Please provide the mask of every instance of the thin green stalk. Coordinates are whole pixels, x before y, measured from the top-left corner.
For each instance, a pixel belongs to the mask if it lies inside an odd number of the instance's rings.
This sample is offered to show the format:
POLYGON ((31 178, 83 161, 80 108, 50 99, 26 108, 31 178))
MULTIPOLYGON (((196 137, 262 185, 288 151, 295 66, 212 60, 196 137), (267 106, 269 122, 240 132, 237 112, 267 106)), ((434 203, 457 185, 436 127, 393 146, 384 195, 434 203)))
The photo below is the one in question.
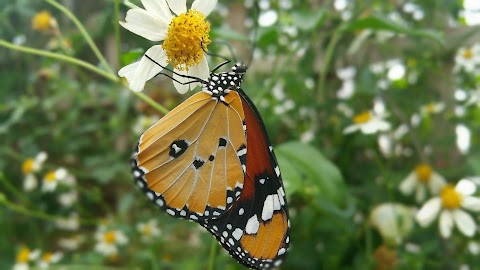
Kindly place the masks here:
POLYGON ((154 108, 162 113, 166 114, 170 111, 158 103, 156 102, 148 96, 140 92, 136 92, 132 90, 132 94, 133 93, 138 97, 147 103, 154 108))
POLYGON ((121 42, 119 22, 119 16, 120 4, 119 0, 114 0, 114 31, 115 43, 116 59, 119 66, 121 62, 121 55, 120 48, 121 42))
POLYGON ((57 2, 53 0, 45 0, 45 1, 61 11, 62 12, 74 23, 91 48, 103 67, 111 74, 113 75, 115 74, 112 70, 108 63, 98 48, 93 41, 91 37, 81 23, 72 12, 62 5, 57 2))
POLYGON ((21 198, 23 201, 24 199, 24 194, 17 190, 8 180, 4 175, 3 172, 0 172, 0 182, 5 186, 8 191, 12 193, 12 195, 16 198, 21 198))
POLYGON ((345 25, 340 25, 335 31, 327 47, 324 60, 320 74, 319 82, 316 90, 317 100, 317 101, 321 101, 321 96, 325 90, 326 78, 329 71, 335 48, 342 35, 344 31, 345 25))
POLYGON ((217 253, 218 248, 218 244, 215 238, 214 239, 213 237, 211 246, 210 251, 209 261, 207 270, 214 270, 215 266, 216 255, 217 253))
MULTIPOLYGON (((33 210, 26 208, 8 200, 5 196, 5 195, 0 193, 0 205, 4 205, 4 206, 12 211, 28 216, 37 218, 53 222, 65 219, 67 217, 51 215, 44 212, 33 210)), ((94 225, 99 223, 99 221, 92 219, 80 219, 81 223, 94 225)))
POLYGON ((67 62, 76 65, 83 67, 100 75, 115 82, 118 82, 118 77, 113 74, 107 72, 87 62, 71 57, 61 54, 49 52, 50 51, 41 50, 29 47, 16 45, 12 43, 0 39, 0 46, 19 51, 26 53, 52 58, 67 62))

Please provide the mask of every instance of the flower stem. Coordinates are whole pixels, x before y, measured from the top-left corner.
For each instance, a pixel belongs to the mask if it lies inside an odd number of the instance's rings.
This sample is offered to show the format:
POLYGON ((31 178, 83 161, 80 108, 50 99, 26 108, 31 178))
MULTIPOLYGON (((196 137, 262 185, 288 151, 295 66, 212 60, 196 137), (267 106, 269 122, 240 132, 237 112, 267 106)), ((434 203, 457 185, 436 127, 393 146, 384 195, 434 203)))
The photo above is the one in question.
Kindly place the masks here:
POLYGON ((89 63, 79 59, 71 57, 61 54, 49 52, 50 51, 41 50, 29 47, 16 45, 0 39, 0 46, 19 51, 26 53, 33 54, 60 60, 76 65, 83 67, 100 75, 115 82, 118 82, 118 77, 111 73, 109 73, 89 63))
POLYGON ((215 266, 215 262, 217 250, 218 248, 218 244, 215 238, 213 238, 211 246, 210 251, 209 261, 207 270, 214 270, 215 266))
POLYGON ((6 188, 6 189, 12 193, 14 197, 19 198, 23 200, 24 200, 24 195, 13 186, 4 175, 3 172, 0 172, 0 181, 6 188))
POLYGON ((82 35, 100 62, 103 67, 111 74, 115 74, 112 70, 110 66, 98 48, 93 41, 91 37, 81 23, 72 12, 65 7, 54 0, 45 0, 45 1, 61 11, 62 12, 74 23, 79 30, 82 35))
POLYGON ((343 24, 338 27, 334 32, 331 39, 327 46, 324 61, 322 66, 322 70, 320 72, 320 76, 317 88, 316 87, 316 92, 317 100, 320 101, 324 91, 325 91, 325 87, 327 75, 329 71, 335 49, 335 48, 343 33, 346 26, 347 25, 343 24))
POLYGON ((118 65, 121 65, 121 56, 120 49, 121 41, 119 23, 119 15, 120 5, 119 0, 114 0, 114 32, 115 42, 116 60, 118 65))
MULTIPOLYGON (((65 217, 52 215, 48 214, 44 212, 37 211, 26 208, 8 200, 5 196, 4 194, 0 193, 0 205, 4 206, 12 211, 28 216, 37 218, 49 221, 56 221, 65 219, 65 217)), ((94 225, 99 223, 99 221, 92 219, 82 219, 79 221, 85 224, 89 224, 94 225)))

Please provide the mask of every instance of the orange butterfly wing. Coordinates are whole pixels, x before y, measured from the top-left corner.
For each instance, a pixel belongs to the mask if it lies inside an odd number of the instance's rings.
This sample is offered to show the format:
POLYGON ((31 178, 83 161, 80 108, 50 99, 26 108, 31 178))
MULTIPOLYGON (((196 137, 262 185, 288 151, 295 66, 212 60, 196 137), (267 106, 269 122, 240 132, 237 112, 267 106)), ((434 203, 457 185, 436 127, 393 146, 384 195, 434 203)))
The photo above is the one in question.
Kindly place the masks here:
POLYGON ((138 184, 150 199, 173 216, 195 220, 220 217, 236 201, 243 187, 244 175, 242 160, 246 152, 246 141, 243 123, 245 118, 240 97, 237 92, 231 92, 224 97, 224 101, 219 100, 204 92, 199 92, 182 103, 142 134, 132 160, 133 173, 138 184))

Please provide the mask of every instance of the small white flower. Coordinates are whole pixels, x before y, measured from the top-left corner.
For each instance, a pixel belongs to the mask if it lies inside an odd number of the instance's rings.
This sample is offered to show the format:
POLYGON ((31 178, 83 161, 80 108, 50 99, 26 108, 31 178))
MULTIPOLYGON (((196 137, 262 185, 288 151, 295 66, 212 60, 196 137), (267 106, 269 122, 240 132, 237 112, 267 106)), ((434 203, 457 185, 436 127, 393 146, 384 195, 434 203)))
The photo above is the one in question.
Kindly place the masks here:
POLYGON ((60 169, 50 171, 45 174, 43 179, 42 190, 44 192, 51 192, 55 190, 59 182, 64 180, 66 177, 68 173, 67 172, 64 168, 58 168, 60 169))
POLYGON ((71 190, 71 191, 59 194, 57 198, 57 200, 62 206, 67 208, 70 207, 78 201, 78 192, 75 190, 71 190))
POLYGON ((480 254, 480 242, 476 241, 469 241, 468 245, 468 249, 471 254, 476 256, 480 254))
POLYGON ((142 134, 144 131, 150 127, 160 119, 158 116, 152 116, 140 115, 135 121, 132 128, 133 132, 138 135, 142 134))
POLYGON ((407 207, 403 205, 394 203, 385 203, 375 207, 372 211, 370 215, 370 224, 378 230, 385 242, 389 244, 393 244, 397 245, 401 243, 404 238, 409 234, 413 227, 413 216, 411 210, 407 207))
MULTIPOLYGON (((209 68, 204 52, 210 42, 209 38, 210 24, 204 20, 215 7, 217 0, 195 0, 192 4, 191 9, 187 11, 186 0, 142 0, 143 8, 134 8, 129 10, 126 15, 125 22, 119 22, 123 27, 136 34, 154 42, 164 42, 160 45, 155 45, 148 49, 140 61, 126 66, 119 70, 118 75, 126 78, 132 90, 137 91, 142 91, 146 82, 162 71, 163 67, 172 64, 176 73, 206 80, 209 75, 209 68), (155 60, 158 64, 145 57, 147 56, 155 60)), ((186 93, 190 87, 194 87, 200 83, 182 84, 192 80, 173 73, 173 78, 181 83, 174 81, 175 86, 179 93, 186 93)))
POLYGON ((35 158, 29 158, 25 160, 22 164, 22 171, 24 175, 23 188, 26 191, 31 191, 35 189, 38 185, 38 181, 34 173, 40 171, 42 168, 44 163, 47 158, 47 154, 46 153, 42 151, 37 154, 35 158))
POLYGON ((33 250, 33 251, 26 247, 21 247, 17 253, 15 266, 14 264, 13 269, 14 270, 28 270, 29 268, 29 262, 36 260, 39 256, 41 251, 37 250, 33 250))
POLYGON ((152 241, 154 237, 161 235, 161 231, 158 227, 157 221, 153 219, 152 219, 147 222, 137 224, 137 230, 140 232, 142 236, 142 240, 145 242, 150 242, 152 241))
POLYGON ((55 222, 57 227, 60 229, 72 231, 77 231, 80 226, 80 222, 78 213, 74 212, 73 212, 68 216, 70 217, 66 218, 60 219, 55 222))
POLYGON ((109 231, 98 231, 95 236, 97 243, 95 247, 95 251, 105 256, 113 256, 118 254, 118 245, 124 245, 128 243, 128 239, 123 232, 116 230, 111 230, 109 231))
POLYGON ((59 262, 63 256, 63 253, 59 252, 47 252, 42 255, 38 264, 39 268, 44 269, 46 269, 52 264, 59 262))
POLYGON ((340 99, 344 99, 342 100, 349 99, 354 94, 355 88, 355 82, 354 78, 356 74, 356 68, 352 66, 344 68, 338 69, 337 70, 337 77, 342 80, 342 84, 341 88, 337 91, 337 97, 340 99))
POLYGON ((77 235, 67 238, 60 238, 58 242, 58 245, 62 248, 72 251, 78 249, 80 245, 84 242, 85 239, 86 238, 81 235, 77 235))
POLYGON ((454 69, 455 71, 462 70, 462 69, 468 72, 473 72, 477 66, 480 62, 480 44, 476 44, 471 47, 464 47, 459 49, 455 57, 455 65, 454 69))
POLYGON ((456 226, 462 234, 468 237, 472 237, 475 233, 476 227, 475 221, 470 214, 463 210, 464 209, 476 212, 480 212, 480 198, 472 196, 476 192, 476 187, 474 183, 466 179, 462 179, 457 183, 455 187, 452 185, 445 185, 442 189, 439 197, 434 197, 426 202, 416 215, 416 219, 420 226, 425 227, 429 225, 439 216, 439 228, 441 236, 448 239, 451 235, 454 226, 456 226))
POLYGON ((360 130, 363 134, 374 134, 380 131, 385 131, 390 129, 390 123, 384 120, 383 115, 375 114, 369 111, 355 115, 353 118, 353 124, 346 127, 343 131, 344 134, 349 134, 360 130))
POLYGON ((425 105, 420 108, 420 113, 423 115, 437 114, 443 112, 445 108, 445 103, 443 102, 432 102, 425 105))
POLYGON ((417 202, 421 202, 425 200, 427 187, 431 195, 437 195, 445 184, 446 184, 446 180, 439 174, 433 170, 431 166, 422 163, 417 166, 400 184, 399 189, 403 194, 407 195, 411 195, 415 191, 415 197, 417 202))

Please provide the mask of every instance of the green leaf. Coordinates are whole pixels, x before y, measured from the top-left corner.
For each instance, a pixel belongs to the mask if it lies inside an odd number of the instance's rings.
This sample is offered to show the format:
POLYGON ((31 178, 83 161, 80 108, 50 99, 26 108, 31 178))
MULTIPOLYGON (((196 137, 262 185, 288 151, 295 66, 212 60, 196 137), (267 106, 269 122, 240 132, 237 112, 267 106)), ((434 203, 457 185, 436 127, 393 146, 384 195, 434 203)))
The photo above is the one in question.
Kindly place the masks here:
POLYGON ((305 193, 313 193, 314 196, 320 196, 329 200, 339 206, 344 206, 347 194, 345 184, 342 175, 336 166, 322 155, 321 153, 310 145, 298 142, 288 142, 277 147, 276 151, 279 163, 282 170, 283 179, 288 193, 289 186, 294 191, 299 190, 302 186, 305 193))
POLYGON ((210 35, 212 39, 232 40, 241 41, 249 41, 248 36, 245 35, 230 28, 224 27, 221 28, 211 29, 210 35))
POLYGON ((323 10, 305 10, 294 12, 292 15, 292 23, 300 29, 306 31, 312 30, 316 29, 322 25, 325 20, 327 16, 326 10, 321 9, 323 10))
POLYGON ((381 17, 377 16, 372 16, 370 17, 364 18, 353 22, 347 27, 346 31, 353 31, 366 29, 379 30, 384 30, 391 31, 397 33, 401 33, 406 34, 411 36, 415 36, 427 38, 433 40, 442 45, 445 45, 445 41, 444 38, 440 32, 428 29, 419 29, 421 30, 411 28, 405 25, 394 22, 386 18, 381 17))
POLYGON ((139 48, 137 48, 132 50, 131 50, 123 54, 122 53, 121 60, 122 64, 125 65, 129 64, 135 61, 139 60, 139 59, 143 54, 144 52, 145 51, 139 48))

